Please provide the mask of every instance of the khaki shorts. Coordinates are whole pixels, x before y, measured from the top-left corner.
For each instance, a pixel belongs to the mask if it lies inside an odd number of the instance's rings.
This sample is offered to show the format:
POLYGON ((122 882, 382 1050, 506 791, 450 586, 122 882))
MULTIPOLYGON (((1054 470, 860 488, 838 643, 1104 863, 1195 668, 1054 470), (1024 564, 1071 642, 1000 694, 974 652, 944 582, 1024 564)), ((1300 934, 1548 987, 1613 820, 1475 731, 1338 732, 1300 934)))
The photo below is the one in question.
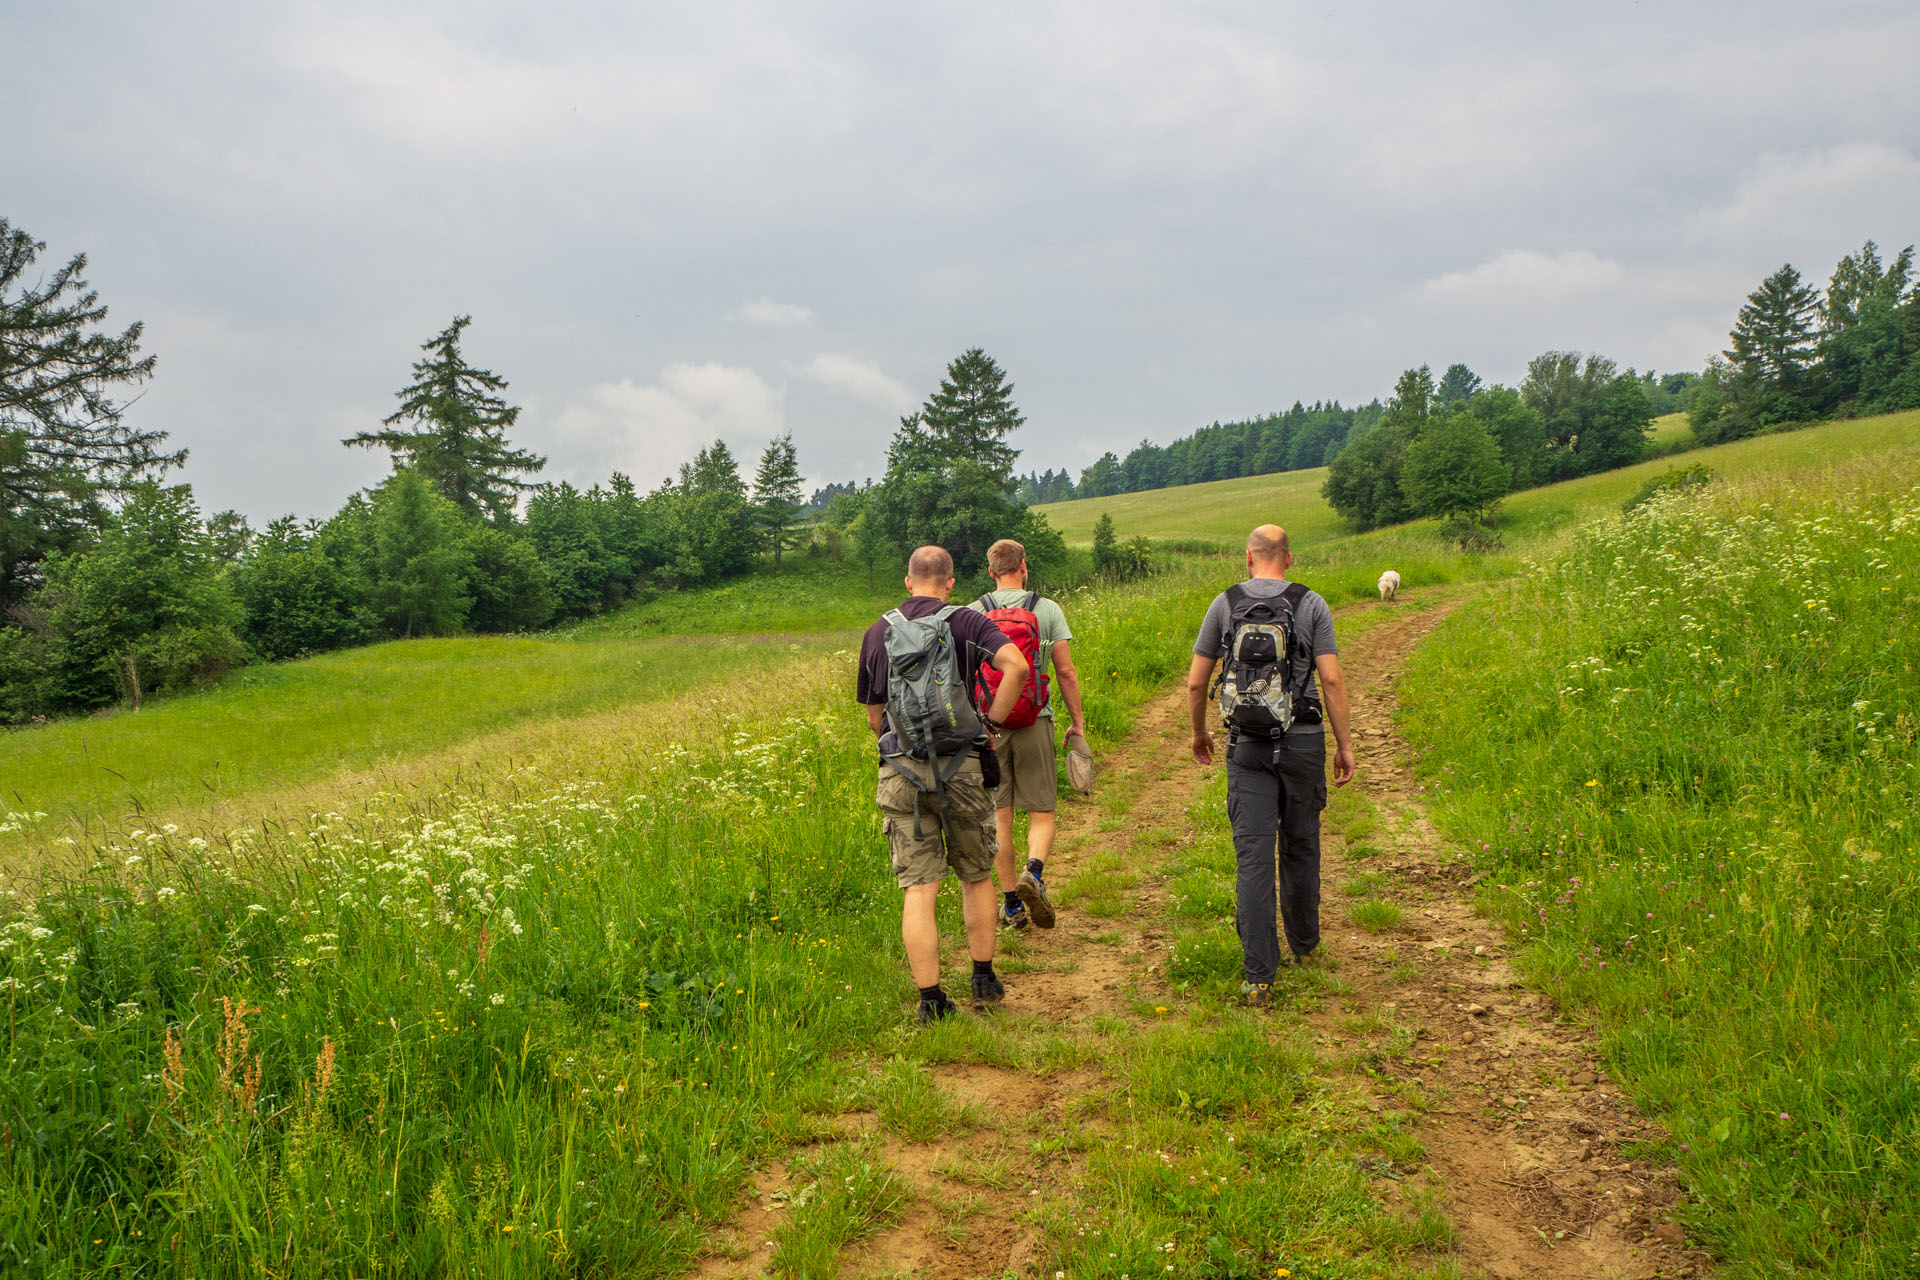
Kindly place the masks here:
MULTIPOLYGON (((943 832, 936 795, 920 790, 886 761, 879 766, 877 796, 889 842, 893 867, 901 889, 941 882, 950 866, 964 884, 990 877, 997 845, 993 803, 985 790, 978 757, 969 757, 946 784, 951 833, 943 832), (917 812, 919 835, 915 834, 917 812)), ((923 762, 906 759, 900 761, 931 784, 931 768, 923 762)))
POLYGON ((1014 808, 1030 812, 1053 812, 1058 805, 1055 728, 1052 718, 1043 716, 1034 725, 999 732, 997 752, 1002 780, 995 794, 996 808, 1014 808))

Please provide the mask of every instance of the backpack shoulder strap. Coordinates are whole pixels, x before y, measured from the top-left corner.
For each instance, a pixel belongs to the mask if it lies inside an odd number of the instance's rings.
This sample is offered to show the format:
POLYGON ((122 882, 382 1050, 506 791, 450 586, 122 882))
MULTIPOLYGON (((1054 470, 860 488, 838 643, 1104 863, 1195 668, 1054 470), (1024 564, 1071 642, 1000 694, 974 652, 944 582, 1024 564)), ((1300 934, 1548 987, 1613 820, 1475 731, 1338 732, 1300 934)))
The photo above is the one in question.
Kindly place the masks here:
POLYGON ((1297 610, 1309 590, 1305 584, 1297 582, 1290 582, 1281 597, 1286 602, 1290 612, 1297 610))
POLYGON ((1035 611, 1037 605, 1041 598, 1040 593, 1036 592, 1029 592, 1022 603, 1021 607, 1030 612, 1035 611))
POLYGON ((995 603, 992 597, 993 593, 990 592, 983 595, 977 603, 982 612, 990 612, 998 607, 995 603))
POLYGON ((1234 583, 1228 587, 1224 593, 1230 610, 1249 597, 1249 593, 1245 589, 1243 583, 1234 583))
POLYGON ((899 609, 895 608, 887 611, 883 616, 883 620, 887 622, 890 628, 894 627, 903 626, 909 621, 899 609))

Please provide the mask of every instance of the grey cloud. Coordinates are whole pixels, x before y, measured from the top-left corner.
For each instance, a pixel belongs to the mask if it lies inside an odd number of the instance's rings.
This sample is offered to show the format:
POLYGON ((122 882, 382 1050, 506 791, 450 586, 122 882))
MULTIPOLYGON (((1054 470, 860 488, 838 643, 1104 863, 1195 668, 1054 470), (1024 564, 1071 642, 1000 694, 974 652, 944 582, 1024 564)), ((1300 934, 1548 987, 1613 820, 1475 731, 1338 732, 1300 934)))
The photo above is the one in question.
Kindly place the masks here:
POLYGON ((552 454, 554 475, 590 482, 615 467, 658 479, 718 431, 745 457, 781 428, 794 430, 803 467, 819 479, 877 475, 898 413, 930 392, 953 354, 982 344, 1009 370, 1027 418, 1024 465, 1082 466, 1101 450, 1319 396, 1368 400, 1409 364, 1462 360, 1507 381, 1548 345, 1599 349, 1640 367, 1694 367, 1720 344, 1741 295, 1785 259, 1817 279, 1861 239, 1912 240, 1920 92, 1909 70, 1920 18, 1900 3, 1636 6, 1178 4, 992 3, 960 11, 885 3, 653 7, 340 3, 322 6, 153 6, 99 24, 86 6, 35 6, 10 22, 16 107, 4 212, 64 254, 84 248, 116 320, 144 317, 160 371, 138 410, 195 451, 188 473, 208 505, 324 513, 386 467, 336 441, 386 412, 422 342, 456 313, 472 313, 469 354, 511 380, 526 445, 552 454), (96 91, 72 93, 70 49, 86 50, 96 91))

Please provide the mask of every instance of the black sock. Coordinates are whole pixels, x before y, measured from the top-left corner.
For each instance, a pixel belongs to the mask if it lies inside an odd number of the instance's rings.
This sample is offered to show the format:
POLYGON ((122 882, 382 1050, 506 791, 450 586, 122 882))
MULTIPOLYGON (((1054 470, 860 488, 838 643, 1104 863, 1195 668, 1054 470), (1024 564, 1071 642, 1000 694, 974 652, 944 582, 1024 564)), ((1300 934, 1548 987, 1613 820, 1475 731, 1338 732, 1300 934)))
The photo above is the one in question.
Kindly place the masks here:
POLYGON ((993 972, 993 960, 982 961, 975 960, 972 962, 974 976, 986 975, 991 976, 993 972))
POLYGON ((929 1002, 934 1004, 947 1003, 949 999, 939 983, 930 986, 918 988, 923 1003, 929 1002))
POLYGON ((1036 878, 1042 878, 1044 870, 1044 864, 1040 859, 1030 858, 1026 864, 1026 870, 1036 878))
POLYGON ((1004 894, 1005 902, 1006 907, 1011 910, 1021 906, 1021 900, 1016 892, 1009 891, 1004 894))

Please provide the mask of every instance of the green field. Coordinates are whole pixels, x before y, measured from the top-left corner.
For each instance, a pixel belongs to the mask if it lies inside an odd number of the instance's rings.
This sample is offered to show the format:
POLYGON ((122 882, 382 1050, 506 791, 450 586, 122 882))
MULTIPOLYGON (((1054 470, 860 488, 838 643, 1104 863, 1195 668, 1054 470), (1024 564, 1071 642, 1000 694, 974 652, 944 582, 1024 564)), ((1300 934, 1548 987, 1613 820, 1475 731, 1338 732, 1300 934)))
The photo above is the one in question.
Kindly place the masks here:
MULTIPOLYGON (((1273 521, 1288 529, 1297 555, 1308 558, 1318 546, 1346 534, 1346 527, 1320 496, 1327 469, 1322 468, 1051 504, 1037 508, 1071 543, 1089 544, 1101 514, 1112 514, 1118 535, 1237 548, 1256 524, 1273 521)), ((1920 411, 1830 424, 1689 452, 1683 463, 1702 462, 1727 479, 1831 464, 1878 452, 1912 439, 1920 423, 1920 411)), ((1582 520, 1615 510, 1652 475, 1683 464, 1664 457, 1615 471, 1514 494, 1503 502, 1497 526, 1510 544, 1519 545, 1582 520)), ((1673 414, 1656 421, 1655 444, 1678 439, 1685 417, 1673 414)), ((1418 521, 1373 535, 1391 540, 1432 527, 1431 521, 1418 521)))
POLYGON ((849 634, 805 637, 567 641, 544 637, 471 637, 390 642, 287 663, 246 668, 211 690, 124 711, 8 733, 0 741, 6 760, 0 807, 40 817, 12 838, 97 838, 135 823, 208 817, 243 824, 289 798, 311 803, 315 785, 343 778, 349 791, 385 776, 404 777, 409 764, 532 723, 550 724, 657 702, 731 680, 778 681, 781 667, 850 643, 849 634))
POLYGON ((1525 968, 1547 990, 1598 1015, 1613 1069, 1669 1127, 1695 1203, 1694 1227, 1747 1274, 1893 1276, 1920 1265, 1920 1043, 1920 895, 1915 713, 1920 701, 1920 456, 1912 414, 1719 450, 1715 468, 1746 478, 1578 533, 1568 551, 1447 622, 1409 671, 1408 714, 1446 830, 1473 849, 1492 877, 1482 899, 1526 943, 1525 968), (1823 466, 1822 439, 1855 459, 1823 466))

